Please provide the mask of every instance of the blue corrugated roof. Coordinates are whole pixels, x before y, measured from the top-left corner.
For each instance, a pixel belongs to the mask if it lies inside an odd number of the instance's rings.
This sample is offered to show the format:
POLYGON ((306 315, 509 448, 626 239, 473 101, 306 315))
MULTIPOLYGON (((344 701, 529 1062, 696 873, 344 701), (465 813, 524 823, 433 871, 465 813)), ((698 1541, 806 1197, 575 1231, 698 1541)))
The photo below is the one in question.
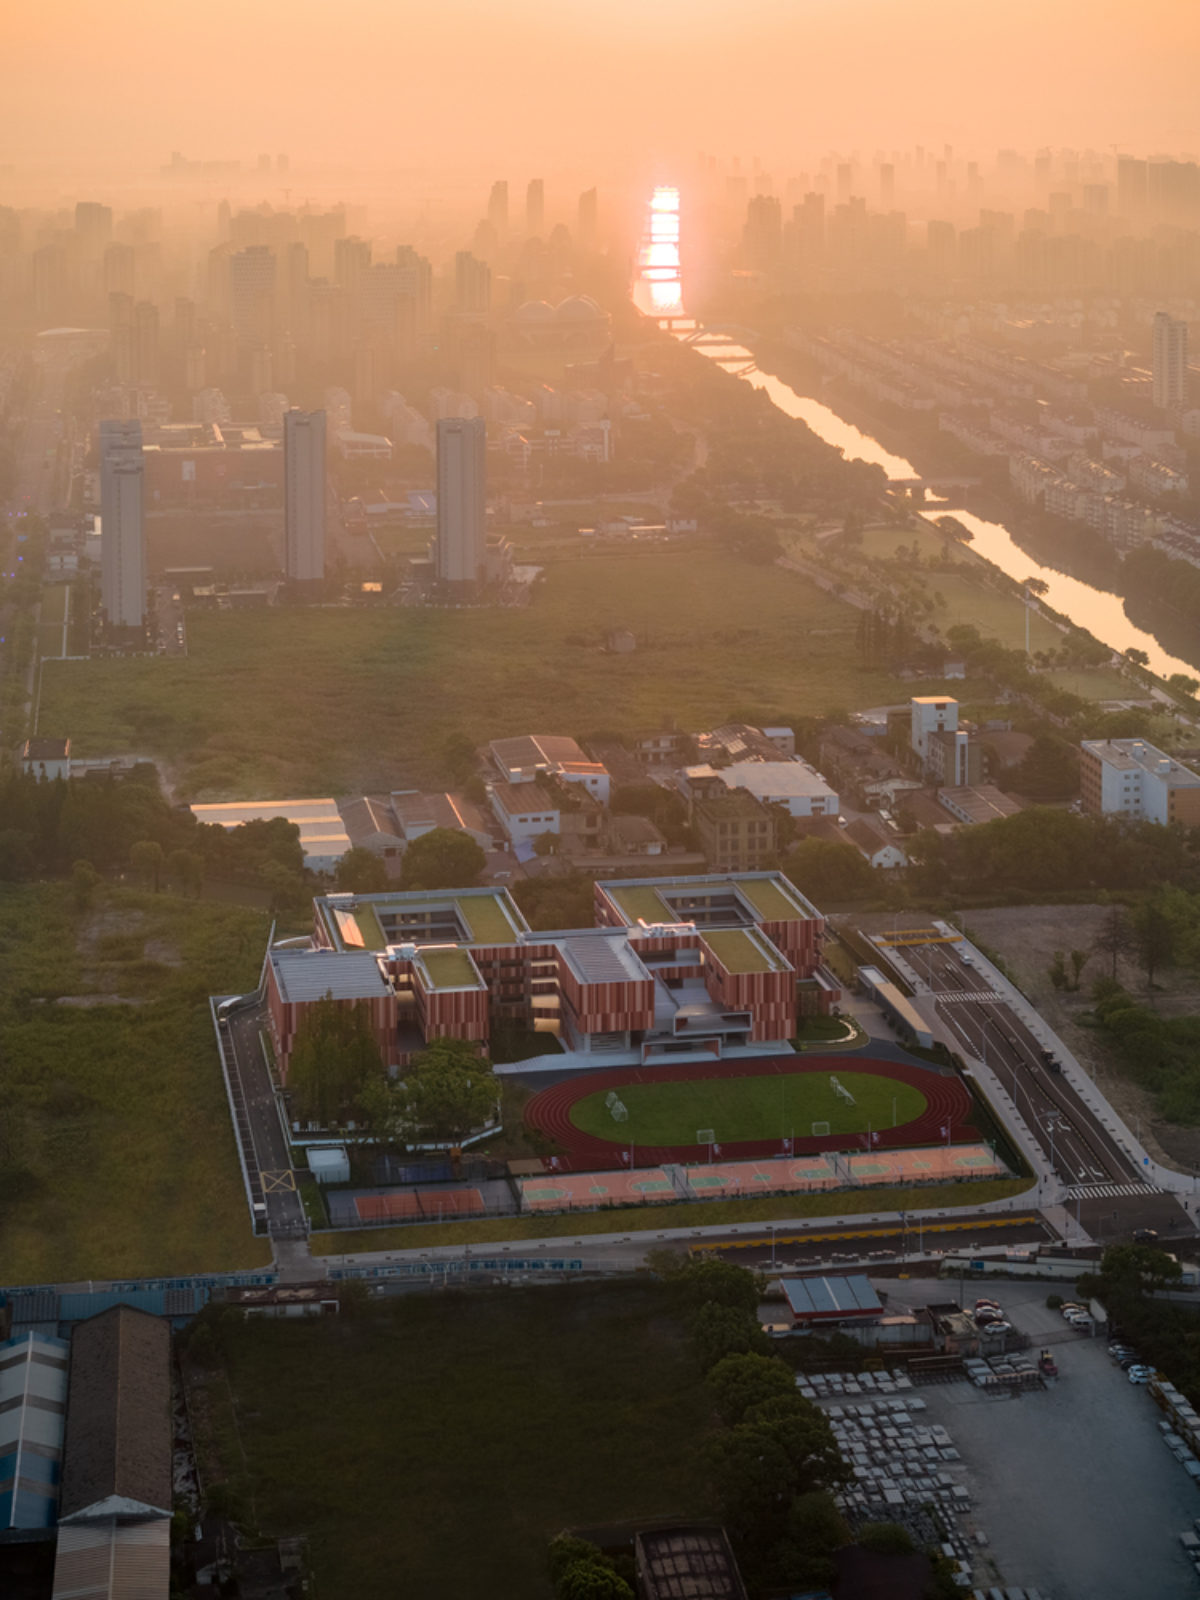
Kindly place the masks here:
POLYGON ((881 1312, 883 1307, 865 1275, 788 1278, 783 1280, 784 1290, 794 1315, 798 1317, 810 1316, 827 1317, 864 1315, 881 1312))

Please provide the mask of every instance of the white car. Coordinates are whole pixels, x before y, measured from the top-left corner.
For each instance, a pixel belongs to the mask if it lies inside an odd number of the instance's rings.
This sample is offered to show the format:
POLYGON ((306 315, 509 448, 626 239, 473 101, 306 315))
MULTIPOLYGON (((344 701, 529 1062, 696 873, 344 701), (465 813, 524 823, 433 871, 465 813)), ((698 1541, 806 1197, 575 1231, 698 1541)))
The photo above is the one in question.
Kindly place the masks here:
POLYGON ((1128 1369, 1127 1376, 1131 1384, 1147 1384, 1154 1373, 1154 1369, 1147 1366, 1133 1366, 1128 1369))

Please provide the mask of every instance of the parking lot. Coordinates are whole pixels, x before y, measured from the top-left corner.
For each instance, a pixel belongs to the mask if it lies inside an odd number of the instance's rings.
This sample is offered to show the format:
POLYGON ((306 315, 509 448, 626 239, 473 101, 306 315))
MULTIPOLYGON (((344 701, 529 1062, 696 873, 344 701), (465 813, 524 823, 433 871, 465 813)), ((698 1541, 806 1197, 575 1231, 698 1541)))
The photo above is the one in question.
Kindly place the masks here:
MULTIPOLYGON (((992 1558, 1007 1585, 1034 1586, 1058 1600, 1128 1600, 1134 1596, 1186 1596, 1200 1593, 1200 1587, 1178 1539, 1200 1513, 1200 1492, 1164 1444, 1157 1424, 1162 1415, 1145 1388, 1132 1385, 1107 1355, 1106 1340, 1070 1335, 1060 1315, 1044 1305, 1052 1284, 991 1279, 987 1287, 966 1285, 965 1304, 973 1305, 976 1293, 995 1296, 1018 1329, 1032 1336, 1034 1359, 1048 1337, 1061 1375, 1047 1390, 997 1399, 964 1382, 922 1387, 928 1422, 948 1428, 966 1466, 973 1507, 968 1523, 987 1534, 992 1558)), ((881 1282, 893 1307, 926 1302, 931 1285, 914 1280, 881 1282)))

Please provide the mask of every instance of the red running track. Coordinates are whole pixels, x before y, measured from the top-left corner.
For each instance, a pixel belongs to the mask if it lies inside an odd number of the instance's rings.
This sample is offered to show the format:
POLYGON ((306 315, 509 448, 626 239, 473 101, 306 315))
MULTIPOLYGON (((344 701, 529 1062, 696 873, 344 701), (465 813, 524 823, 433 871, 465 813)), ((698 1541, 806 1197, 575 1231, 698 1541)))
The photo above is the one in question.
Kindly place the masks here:
MULTIPOLYGON (((923 1114, 898 1128, 878 1130, 877 1148, 901 1148, 946 1143, 945 1126, 950 1128, 950 1142, 978 1142, 978 1131, 970 1124, 971 1097, 957 1078, 917 1064, 840 1055, 825 1057, 771 1057, 748 1061, 681 1064, 669 1067, 628 1067, 576 1074, 534 1095, 525 1109, 525 1125, 554 1140, 562 1152, 556 1159, 559 1170, 594 1170, 624 1166, 621 1155, 629 1146, 619 1139, 610 1140, 579 1130, 571 1120, 571 1108, 579 1099, 628 1084, 769 1075, 842 1072, 877 1074, 913 1087, 927 1099, 923 1114)), ((637 1166, 695 1162, 701 1147, 694 1145, 648 1146, 636 1145, 637 1166)), ((760 1159, 782 1154, 780 1139, 722 1142, 722 1160, 760 1159)), ((865 1134, 839 1134, 794 1139, 794 1154, 850 1149, 860 1141, 865 1152, 865 1134)))

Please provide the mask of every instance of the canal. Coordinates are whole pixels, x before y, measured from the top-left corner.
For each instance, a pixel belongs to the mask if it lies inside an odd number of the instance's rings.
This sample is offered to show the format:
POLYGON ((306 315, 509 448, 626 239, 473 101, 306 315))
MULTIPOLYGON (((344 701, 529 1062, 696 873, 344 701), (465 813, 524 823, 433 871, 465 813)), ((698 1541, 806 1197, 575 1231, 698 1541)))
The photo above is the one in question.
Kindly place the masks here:
MULTIPOLYGON (((1176 673, 1195 676, 1195 666, 1169 653, 1152 634, 1137 627, 1126 615, 1122 598, 1042 564, 1020 547, 1003 525, 956 507, 953 516, 972 533, 971 550, 1019 582, 1035 577, 1046 585, 1045 604, 1121 654, 1132 647, 1146 652, 1151 670, 1164 678, 1176 673)), ((875 437, 841 418, 827 404, 797 391, 786 380, 759 371, 752 351, 714 330, 690 334, 677 324, 676 329, 694 348, 766 394, 785 413, 804 422, 823 440, 841 450, 847 459, 859 459, 882 467, 890 478, 919 478, 923 475, 909 460, 886 449, 875 437)))

